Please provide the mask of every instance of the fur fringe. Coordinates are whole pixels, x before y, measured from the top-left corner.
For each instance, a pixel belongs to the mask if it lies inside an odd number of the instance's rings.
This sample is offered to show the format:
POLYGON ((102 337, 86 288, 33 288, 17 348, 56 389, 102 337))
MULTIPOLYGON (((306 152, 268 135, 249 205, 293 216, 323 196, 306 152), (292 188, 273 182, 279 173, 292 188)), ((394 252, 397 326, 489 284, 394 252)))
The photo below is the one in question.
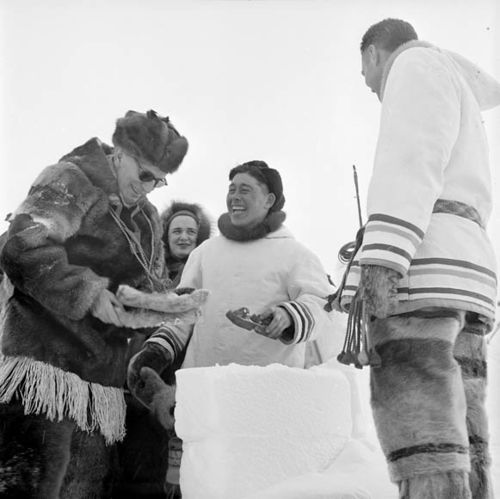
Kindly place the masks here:
POLYGON ((73 420, 81 430, 88 432, 99 431, 104 437, 107 445, 123 439, 125 435, 125 416, 126 408, 123 390, 113 387, 106 387, 96 383, 90 383, 83 380, 75 374, 34 359, 23 357, 1 357, 0 362, 0 403, 9 403, 15 394, 19 397, 24 407, 25 414, 44 414, 50 421, 60 421, 65 417, 73 420))

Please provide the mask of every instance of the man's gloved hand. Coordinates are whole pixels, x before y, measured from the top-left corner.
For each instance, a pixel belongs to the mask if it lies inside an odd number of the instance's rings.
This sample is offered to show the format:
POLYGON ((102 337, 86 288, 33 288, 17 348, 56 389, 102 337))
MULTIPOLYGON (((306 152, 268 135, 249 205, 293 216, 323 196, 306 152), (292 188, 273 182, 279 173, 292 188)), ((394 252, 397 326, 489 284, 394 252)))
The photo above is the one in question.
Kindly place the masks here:
POLYGON ((260 319, 268 323, 266 326, 258 326, 253 330, 257 333, 272 339, 278 340, 282 336, 283 332, 293 325, 291 317, 285 309, 277 306, 266 310, 260 315, 260 319))
POLYGON ((128 365, 127 378, 127 383, 131 393, 142 403, 150 409, 153 398, 152 388, 146 384, 149 378, 143 379, 143 368, 148 368, 160 375, 168 366, 172 364, 173 360, 168 352, 157 344, 146 342, 142 350, 133 356, 128 365))
POLYGON ((392 269, 376 265, 361 265, 361 280, 360 285, 362 298, 365 304, 367 313, 378 318, 385 318, 395 313, 398 304, 397 289, 399 281, 402 277, 400 273, 392 269))
POLYGON ((159 423, 168 431, 174 430, 174 417, 175 397, 176 387, 166 384, 154 370, 148 367, 143 367, 140 372, 142 380, 144 381, 145 387, 143 392, 145 397, 151 400, 149 408, 159 423))

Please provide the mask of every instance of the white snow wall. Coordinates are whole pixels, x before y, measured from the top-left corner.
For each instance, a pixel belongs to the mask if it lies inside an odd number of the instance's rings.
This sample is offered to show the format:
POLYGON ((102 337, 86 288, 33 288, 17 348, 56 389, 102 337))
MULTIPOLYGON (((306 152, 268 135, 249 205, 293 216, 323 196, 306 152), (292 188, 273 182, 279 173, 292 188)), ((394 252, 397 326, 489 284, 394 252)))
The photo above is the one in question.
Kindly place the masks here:
POLYGON ((310 472, 320 472, 328 468, 344 447, 352 431, 349 383, 342 372, 325 368, 301 369, 275 364, 265 367, 232 365, 178 370, 175 417, 177 434, 183 441, 183 454, 180 473, 181 488, 184 499, 241 499, 284 480, 310 472))

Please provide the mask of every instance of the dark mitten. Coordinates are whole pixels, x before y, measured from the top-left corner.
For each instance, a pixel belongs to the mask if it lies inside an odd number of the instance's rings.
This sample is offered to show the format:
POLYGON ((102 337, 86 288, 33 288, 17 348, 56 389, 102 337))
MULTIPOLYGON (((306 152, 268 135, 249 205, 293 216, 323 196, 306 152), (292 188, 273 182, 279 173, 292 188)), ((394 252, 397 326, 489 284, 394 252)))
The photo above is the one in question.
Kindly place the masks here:
POLYGON ((132 394, 141 402, 149 408, 152 401, 152 396, 144 380, 141 375, 141 368, 148 367, 160 375, 172 362, 173 360, 168 352, 160 346, 153 343, 146 342, 142 350, 133 356, 128 365, 127 380, 128 386, 132 394))
POLYGON ((181 287, 183 288, 178 288, 174 289, 174 292, 178 295, 180 296, 186 294, 191 294, 195 289, 196 288, 186 287, 181 287))
POLYGON ((362 293, 362 297, 369 315, 379 318, 385 318, 395 313, 398 303, 397 291, 398 283, 402 276, 400 273, 392 269, 376 265, 361 265, 361 281, 360 285, 362 293))

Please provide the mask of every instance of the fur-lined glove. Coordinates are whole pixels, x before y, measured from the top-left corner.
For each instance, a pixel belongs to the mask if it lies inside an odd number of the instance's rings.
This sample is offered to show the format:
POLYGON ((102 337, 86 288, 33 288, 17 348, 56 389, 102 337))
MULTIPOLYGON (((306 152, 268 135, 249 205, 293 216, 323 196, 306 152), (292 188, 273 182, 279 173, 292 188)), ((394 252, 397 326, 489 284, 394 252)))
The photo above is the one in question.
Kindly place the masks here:
POLYGON ((143 368, 148 368, 159 375, 170 365, 172 364, 173 360, 168 352, 160 346, 153 343, 145 343, 143 349, 133 356, 128 365, 127 380, 128 387, 133 395, 142 403, 147 407, 151 409, 151 404, 153 400, 153 394, 152 387, 147 385, 148 377, 146 380, 143 376, 143 368))
POLYGON ((360 285, 362 298, 365 304, 368 314, 380 318, 385 318, 395 313, 398 304, 397 291, 398 283, 402 276, 400 273, 392 269, 376 265, 361 265, 361 281, 360 285))
POLYGON ((154 370, 148 367, 142 367, 140 373, 145 387, 143 391, 143 395, 150 400, 149 407, 152 413, 164 428, 169 431, 174 429, 174 417, 175 397, 176 387, 166 384, 154 370))

